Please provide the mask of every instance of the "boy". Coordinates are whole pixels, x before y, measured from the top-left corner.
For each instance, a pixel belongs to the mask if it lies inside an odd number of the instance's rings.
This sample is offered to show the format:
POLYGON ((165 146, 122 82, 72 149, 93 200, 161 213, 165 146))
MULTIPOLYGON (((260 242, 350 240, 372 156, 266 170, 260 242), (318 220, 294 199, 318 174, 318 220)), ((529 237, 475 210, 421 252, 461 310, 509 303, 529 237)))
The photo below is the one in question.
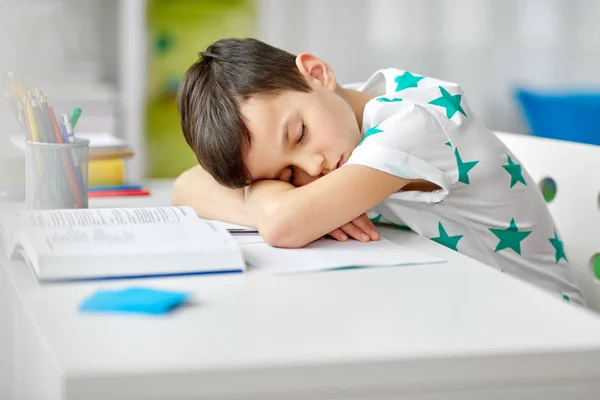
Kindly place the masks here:
POLYGON ((378 240, 378 234, 364 213, 371 212, 375 220, 384 219, 392 223, 406 225, 414 231, 439 243, 578 303, 583 303, 583 297, 574 282, 559 236, 536 184, 506 147, 474 115, 459 87, 455 84, 397 69, 379 70, 356 90, 340 87, 332 70, 324 61, 306 52, 295 56, 254 39, 223 39, 211 45, 187 71, 178 95, 178 104, 184 136, 196 155, 200 166, 186 172, 177 180, 173 195, 173 203, 193 206, 200 216, 257 227, 266 242, 274 246, 301 247, 328 233, 339 240, 347 240, 348 236, 364 241, 378 240))

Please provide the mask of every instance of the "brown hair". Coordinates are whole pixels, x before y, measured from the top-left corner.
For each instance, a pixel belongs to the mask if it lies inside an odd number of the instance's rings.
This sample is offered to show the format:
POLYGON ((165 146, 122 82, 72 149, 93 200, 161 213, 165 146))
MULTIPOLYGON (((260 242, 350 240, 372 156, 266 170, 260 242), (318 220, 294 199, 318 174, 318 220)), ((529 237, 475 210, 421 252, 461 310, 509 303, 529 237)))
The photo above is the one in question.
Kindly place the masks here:
POLYGON ((311 90, 308 84, 296 66, 294 55, 252 38, 230 38, 217 41, 199 54, 199 58, 186 72, 179 90, 177 103, 181 121, 181 128, 188 144, 194 152, 200 164, 216 181, 225 186, 233 188, 245 187, 252 179, 243 162, 243 157, 251 143, 251 137, 239 109, 239 104, 254 95, 276 95, 286 90, 293 90, 307 92, 311 90))

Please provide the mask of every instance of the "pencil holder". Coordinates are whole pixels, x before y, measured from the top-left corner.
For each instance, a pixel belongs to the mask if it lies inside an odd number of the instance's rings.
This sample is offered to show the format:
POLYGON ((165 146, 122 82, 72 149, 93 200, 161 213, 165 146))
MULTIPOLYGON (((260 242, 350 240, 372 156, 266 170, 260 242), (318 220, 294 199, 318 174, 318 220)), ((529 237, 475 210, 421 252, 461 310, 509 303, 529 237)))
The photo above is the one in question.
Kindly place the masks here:
POLYGON ((58 143, 26 142, 25 160, 26 166, 26 204, 29 209, 49 209, 88 208, 88 174, 89 152, 89 140, 76 139, 71 143, 58 143))

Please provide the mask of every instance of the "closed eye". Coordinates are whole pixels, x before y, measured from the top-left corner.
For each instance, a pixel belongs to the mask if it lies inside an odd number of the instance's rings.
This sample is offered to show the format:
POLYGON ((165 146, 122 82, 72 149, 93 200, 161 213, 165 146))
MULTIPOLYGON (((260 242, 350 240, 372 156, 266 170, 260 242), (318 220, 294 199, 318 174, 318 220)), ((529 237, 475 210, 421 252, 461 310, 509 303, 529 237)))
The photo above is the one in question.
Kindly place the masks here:
POLYGON ((301 144, 305 141, 307 136, 306 131, 306 126, 303 122, 302 124, 301 128, 301 132, 298 138, 297 143, 297 144, 301 144))
MULTIPOLYGON (((299 145, 305 142, 307 138, 306 127, 307 126, 303 123, 302 122, 300 135, 298 136, 297 145, 299 145)), ((293 185, 295 174, 295 168, 292 166, 290 166, 290 174, 289 183, 293 185)))

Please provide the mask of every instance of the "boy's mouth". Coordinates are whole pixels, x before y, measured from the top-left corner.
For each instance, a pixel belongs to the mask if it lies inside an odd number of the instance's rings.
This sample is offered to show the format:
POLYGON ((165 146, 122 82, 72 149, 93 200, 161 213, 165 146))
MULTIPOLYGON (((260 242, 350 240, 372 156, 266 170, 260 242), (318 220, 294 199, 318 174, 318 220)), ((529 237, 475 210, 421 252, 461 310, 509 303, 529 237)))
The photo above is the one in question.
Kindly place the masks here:
POLYGON ((344 165, 345 161, 344 162, 344 157, 342 156, 339 161, 336 167, 336 169, 342 167, 340 166, 344 165))

